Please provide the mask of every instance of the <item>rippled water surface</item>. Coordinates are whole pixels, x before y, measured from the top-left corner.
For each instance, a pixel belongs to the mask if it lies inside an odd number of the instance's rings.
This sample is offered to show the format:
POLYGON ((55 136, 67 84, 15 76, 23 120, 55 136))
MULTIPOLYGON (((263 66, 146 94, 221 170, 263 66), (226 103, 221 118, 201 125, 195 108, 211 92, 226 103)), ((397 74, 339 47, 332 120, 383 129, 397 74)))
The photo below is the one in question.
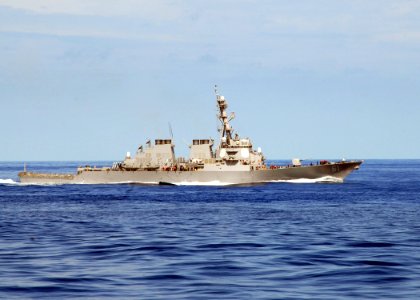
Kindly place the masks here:
MULTIPOLYGON (((114 185, 23 186, 15 183, 22 163, 0 163, 0 299, 57 298, 125 299, 420 299, 420 160, 373 160, 365 162, 360 170, 350 175, 343 184, 312 184, 278 183, 240 187, 221 187, 114 185)), ((58 162, 54 163, 28 163, 29 168, 52 172, 73 170, 79 163, 58 162)))

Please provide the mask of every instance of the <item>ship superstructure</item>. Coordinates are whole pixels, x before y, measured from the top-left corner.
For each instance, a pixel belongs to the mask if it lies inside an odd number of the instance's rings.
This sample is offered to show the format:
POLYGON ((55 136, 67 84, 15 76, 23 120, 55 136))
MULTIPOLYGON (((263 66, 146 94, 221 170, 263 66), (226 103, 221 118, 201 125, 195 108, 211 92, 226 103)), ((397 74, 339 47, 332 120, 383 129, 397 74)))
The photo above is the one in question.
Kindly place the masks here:
POLYGON ((227 114, 228 103, 224 96, 218 94, 216 88, 216 104, 221 125, 219 129, 220 136, 217 148, 213 150, 214 140, 207 138, 193 140, 190 146, 189 158, 175 157, 175 146, 172 139, 156 139, 153 144, 149 139, 144 146, 140 144, 133 158, 128 151, 123 161, 114 163, 111 167, 95 168, 87 167, 79 167, 76 174, 50 174, 34 173, 26 171, 19 173, 20 181, 26 183, 45 183, 50 184, 77 183, 98 184, 131 182, 149 184, 245 184, 298 179, 307 179, 330 178, 342 181, 351 171, 358 168, 362 161, 344 161, 331 163, 326 161, 322 161, 316 164, 302 165, 300 159, 294 159, 291 165, 283 166, 267 166, 261 148, 254 149, 251 140, 247 138, 241 138, 233 129, 230 123, 235 117, 235 113, 227 114))
POLYGON ((213 149, 214 143, 214 139, 194 139, 190 147, 190 154, 188 159, 175 157, 175 146, 172 139, 155 139, 153 146, 150 140, 147 141, 145 146, 140 145, 134 157, 128 152, 124 161, 113 165, 113 170, 123 170, 127 171, 142 170, 196 170, 219 171, 245 171, 256 170, 264 166, 264 157, 260 149, 254 150, 250 138, 240 138, 238 134, 233 135, 233 129, 230 123, 234 118, 234 112, 229 115, 227 111, 228 103, 224 96, 218 95, 216 89, 216 94, 218 114, 218 118, 221 122, 219 144, 215 152, 213 149))

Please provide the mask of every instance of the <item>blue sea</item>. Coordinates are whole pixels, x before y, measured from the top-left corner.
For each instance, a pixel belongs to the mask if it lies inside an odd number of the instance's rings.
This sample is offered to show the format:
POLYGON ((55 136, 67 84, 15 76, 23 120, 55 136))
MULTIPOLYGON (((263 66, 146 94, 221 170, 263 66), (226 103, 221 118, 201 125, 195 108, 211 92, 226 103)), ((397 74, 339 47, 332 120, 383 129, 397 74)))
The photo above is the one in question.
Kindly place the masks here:
MULTIPOLYGON (((63 185, 51 186, 21 185, 17 181, 17 173, 23 169, 23 163, 0 162, 0 299, 7 299, 420 299, 420 160, 366 160, 359 170, 354 172, 342 183, 271 183, 247 186, 149 186, 129 184, 123 185, 63 185)), ((28 162, 28 171, 73 172, 78 165, 91 164, 87 162, 28 162)), ((98 166, 108 164, 112 162, 97 162, 98 166)))

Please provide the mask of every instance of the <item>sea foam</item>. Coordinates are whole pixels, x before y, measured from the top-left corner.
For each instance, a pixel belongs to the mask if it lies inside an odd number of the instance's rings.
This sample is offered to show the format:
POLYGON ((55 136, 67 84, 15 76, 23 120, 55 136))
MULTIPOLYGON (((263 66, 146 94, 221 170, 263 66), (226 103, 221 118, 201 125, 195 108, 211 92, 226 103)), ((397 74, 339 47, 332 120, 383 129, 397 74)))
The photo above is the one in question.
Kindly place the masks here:
POLYGON ((343 183, 343 179, 337 177, 329 176, 325 176, 323 177, 322 177, 314 179, 309 179, 305 178, 286 180, 274 180, 268 182, 276 182, 295 183, 343 183))
POLYGON ((20 183, 15 181, 12 179, 0 179, 0 184, 7 185, 19 185, 20 183))

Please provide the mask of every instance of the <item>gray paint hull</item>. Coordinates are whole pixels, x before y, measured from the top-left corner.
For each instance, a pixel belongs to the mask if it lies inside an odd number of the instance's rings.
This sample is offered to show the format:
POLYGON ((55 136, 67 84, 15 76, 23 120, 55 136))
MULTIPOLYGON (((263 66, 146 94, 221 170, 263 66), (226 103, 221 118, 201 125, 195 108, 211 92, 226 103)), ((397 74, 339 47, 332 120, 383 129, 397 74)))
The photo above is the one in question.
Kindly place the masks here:
POLYGON ((107 184, 128 183, 151 184, 167 183, 181 185, 193 185, 246 184, 304 179, 320 179, 328 177, 338 181, 342 180, 362 163, 360 160, 353 162, 347 162, 333 163, 324 165, 293 167, 274 169, 246 171, 206 171, 202 170, 194 171, 130 171, 106 170, 84 171, 74 175, 70 174, 46 174, 23 172, 19 173, 20 182, 30 184, 107 184))

